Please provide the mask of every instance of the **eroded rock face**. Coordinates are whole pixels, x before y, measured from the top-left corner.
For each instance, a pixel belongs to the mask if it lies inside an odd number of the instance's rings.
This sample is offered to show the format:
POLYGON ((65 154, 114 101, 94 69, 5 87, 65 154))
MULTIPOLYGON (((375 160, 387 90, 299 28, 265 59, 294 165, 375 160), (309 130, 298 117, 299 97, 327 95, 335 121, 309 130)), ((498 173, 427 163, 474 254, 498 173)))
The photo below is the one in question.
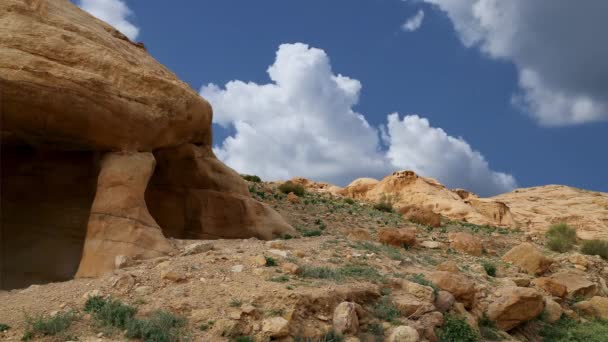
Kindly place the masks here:
POLYGON ((113 270, 116 257, 145 258, 167 254, 173 249, 165 237, 216 238, 271 238, 295 231, 271 208, 252 199, 245 183, 238 174, 217 160, 211 150, 211 107, 199 94, 147 54, 142 44, 133 43, 115 29, 78 8, 67 0, 2 0, 0 5, 0 87, 2 176, 2 219, 0 288, 12 288, 72 278, 78 267, 78 277, 97 276, 113 270))

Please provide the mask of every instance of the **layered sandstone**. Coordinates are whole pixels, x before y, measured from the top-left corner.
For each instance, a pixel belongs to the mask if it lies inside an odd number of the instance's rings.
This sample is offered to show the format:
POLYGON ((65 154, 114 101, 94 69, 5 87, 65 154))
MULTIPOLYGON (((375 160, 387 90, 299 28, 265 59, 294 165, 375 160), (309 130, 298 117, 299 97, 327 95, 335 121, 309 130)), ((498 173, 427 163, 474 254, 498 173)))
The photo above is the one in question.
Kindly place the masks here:
POLYGON ((14 288, 36 283, 70 279, 78 269, 78 276, 97 276, 113 270, 115 257, 146 258, 169 254, 173 249, 166 237, 185 238, 239 238, 254 237, 268 239, 295 231, 271 208, 250 198, 246 184, 236 173, 216 159, 211 150, 211 131, 212 111, 210 105, 193 90, 148 54, 142 44, 132 42, 114 28, 84 12, 67 0, 3 0, 0 4, 0 93, 2 172, 1 176, 2 224, 0 267, 0 288, 14 288))

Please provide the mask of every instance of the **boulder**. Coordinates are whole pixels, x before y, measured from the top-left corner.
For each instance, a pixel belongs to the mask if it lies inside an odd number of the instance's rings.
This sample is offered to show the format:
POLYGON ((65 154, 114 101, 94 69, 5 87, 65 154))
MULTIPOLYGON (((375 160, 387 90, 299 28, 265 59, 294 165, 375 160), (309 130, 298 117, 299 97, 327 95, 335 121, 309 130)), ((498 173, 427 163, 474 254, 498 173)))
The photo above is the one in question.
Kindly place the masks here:
POLYGON ((531 283, 538 288, 539 288, 556 297, 565 297, 567 294, 567 288, 564 284, 553 279, 549 277, 542 277, 533 279, 531 283))
POLYGON ((398 247, 409 246, 413 246, 416 242, 416 233, 415 229, 409 229, 403 228, 399 229, 389 228, 381 228, 378 232, 378 238, 379 242, 389 245, 398 247))
POLYGON ((391 332, 386 342, 416 342, 420 341, 420 337, 417 330, 409 326, 398 326, 391 332))
POLYGON ((394 304, 399 311, 404 317, 413 318, 418 318, 427 313, 431 312, 435 310, 435 308, 432 302, 422 300, 411 294, 405 293, 397 293, 392 296, 394 304))
POLYGON ((511 263, 531 274, 541 275, 546 271, 553 262, 553 260, 545 256, 531 243, 523 243, 514 247, 505 254, 502 258, 503 260, 511 263))
POLYGON ((606 320, 608 317, 608 298, 599 296, 595 296, 588 300, 579 302, 574 305, 574 307, 584 314, 589 315, 593 317, 606 320))
POLYGON ((496 291, 496 299, 488 307, 487 312, 488 318, 495 322, 500 329, 507 331, 523 323, 536 317, 541 314, 544 308, 544 300, 542 295, 537 291, 531 288, 513 287, 503 287, 496 291))
POLYGON ((565 287, 566 289, 568 298, 590 298, 597 294, 598 290, 597 285, 586 278, 585 273, 570 271, 564 271, 551 275, 550 279, 554 282, 565 287))
POLYGON ((448 272, 457 273, 459 272, 459 269, 457 263, 453 261, 445 261, 436 266, 436 269, 439 271, 444 271, 448 272))
POLYGON ((545 311, 546 315, 544 319, 549 323, 553 323, 557 321, 561 318, 563 311, 562 307, 559 304, 549 297, 545 297, 545 311))
POLYGON ((427 279, 433 283, 439 288, 451 293, 456 299, 458 301, 462 302, 467 308, 471 308, 474 304, 476 292, 475 287, 475 283, 468 277, 462 274, 444 271, 436 271, 427 275, 427 279))
POLYGON ((430 209, 425 207, 413 206, 406 206, 398 209, 398 213, 402 214, 405 219, 415 223, 432 227, 441 227, 441 215, 434 212, 430 209))
POLYGON ((373 240, 368 230, 360 228, 356 228, 354 229, 349 231, 347 235, 348 239, 355 241, 369 241, 373 240))
POLYGON ((437 310, 443 313, 444 313, 451 309, 455 302, 455 297, 449 292, 441 290, 440 292, 439 290, 434 304, 437 310))
POLYGON ((280 338, 289 335, 289 321, 282 317, 274 317, 263 320, 262 325, 262 332, 267 336, 273 338, 280 338))
POLYGON ((333 316, 333 325, 334 331, 340 335, 356 335, 359 331, 359 322, 357 314, 356 305, 358 304, 351 302, 343 302, 338 305, 334 311, 333 316))
POLYGON ((407 280, 403 280, 401 283, 401 288, 407 293, 412 295, 420 300, 432 303, 435 299, 435 296, 433 288, 426 286, 407 280))
POLYGON ((9 267, 0 267, 0 288, 7 289, 47 282, 68 280, 74 276, 93 277, 113 271, 115 257, 119 255, 136 258, 158 257, 175 251, 165 237, 188 238, 269 238, 296 233, 277 212, 250 197, 246 184, 238 174, 216 159, 212 151, 212 107, 196 92, 148 54, 142 44, 134 43, 111 26, 80 9, 68 0, 2 0, 0 4, 0 76, 1 166, 3 247, 0 257, 9 267), (54 239, 39 239, 50 227, 54 239), (26 251, 36 250, 35 256, 26 251))
POLYGON ((480 239, 470 234, 462 232, 452 232, 448 234, 448 238, 450 241, 450 247, 461 252, 475 256, 481 256, 483 248, 482 243, 480 239))
POLYGON ((292 192, 289 192, 286 198, 288 202, 289 202, 293 204, 297 204, 301 203, 300 198, 292 192))

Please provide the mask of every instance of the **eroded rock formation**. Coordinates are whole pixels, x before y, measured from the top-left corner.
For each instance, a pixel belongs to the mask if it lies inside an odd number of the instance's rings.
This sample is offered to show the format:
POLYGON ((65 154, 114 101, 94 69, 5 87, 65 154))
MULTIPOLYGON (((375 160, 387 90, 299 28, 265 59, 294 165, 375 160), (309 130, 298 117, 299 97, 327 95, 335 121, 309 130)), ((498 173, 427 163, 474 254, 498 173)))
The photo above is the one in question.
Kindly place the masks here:
POLYGON ((185 83, 147 54, 142 44, 133 43, 112 27, 84 12, 67 0, 2 0, 0 6, 0 92, 2 176, 1 181, 2 216, 0 263, 0 288, 15 288, 30 284, 69 279, 78 271, 79 276, 96 276, 113 270, 115 256, 150 257, 169 253, 173 248, 164 236, 183 238, 255 237, 267 239, 295 231, 271 208, 250 198, 246 184, 238 175, 215 158, 211 150, 211 131, 212 111, 210 105, 185 83))

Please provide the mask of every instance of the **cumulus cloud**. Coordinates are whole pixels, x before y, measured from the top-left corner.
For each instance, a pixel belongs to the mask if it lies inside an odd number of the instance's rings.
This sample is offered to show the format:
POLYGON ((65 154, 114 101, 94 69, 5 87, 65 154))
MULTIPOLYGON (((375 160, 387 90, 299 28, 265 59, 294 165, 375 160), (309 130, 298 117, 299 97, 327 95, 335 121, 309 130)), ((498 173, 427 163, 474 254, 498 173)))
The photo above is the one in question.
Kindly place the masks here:
POLYGON ((424 17, 425 14, 423 10, 419 10, 415 15, 407 19, 403 25, 401 26, 404 31, 411 32, 418 30, 421 27, 424 17))
POLYGON ((608 1, 602 0, 573 1, 568 0, 422 0, 435 5, 448 15, 464 45, 468 47, 478 47, 481 51, 494 58, 511 61, 518 68, 520 92, 513 95, 513 102, 532 115, 543 125, 563 125, 608 120, 608 45, 603 43, 602 38, 608 27, 605 15, 608 11, 608 1))
POLYGON ((263 84, 234 80, 221 87, 211 83, 201 88, 201 95, 210 101, 214 108, 214 123, 235 129, 235 133, 213 149, 220 159, 240 172, 256 174, 266 179, 286 179, 297 176, 343 185, 358 177, 382 177, 393 171, 406 168, 440 180, 450 187, 465 187, 482 194, 492 194, 512 189, 516 185, 513 177, 492 171, 480 153, 473 150, 464 140, 451 137, 442 130, 431 127, 427 120, 416 116, 407 116, 400 120, 397 114, 389 114, 387 125, 381 129, 371 126, 362 114, 352 110, 358 101, 362 85, 359 81, 333 72, 329 58, 323 50, 298 43, 280 45, 274 63, 267 70, 271 83, 263 84), (381 135, 389 147, 388 151, 382 150, 381 135))
POLYGON ((118 0, 80 0, 78 6, 92 15, 106 22, 114 27, 132 40, 136 39, 139 33, 139 28, 128 21, 128 17, 133 14, 124 1, 118 0))

